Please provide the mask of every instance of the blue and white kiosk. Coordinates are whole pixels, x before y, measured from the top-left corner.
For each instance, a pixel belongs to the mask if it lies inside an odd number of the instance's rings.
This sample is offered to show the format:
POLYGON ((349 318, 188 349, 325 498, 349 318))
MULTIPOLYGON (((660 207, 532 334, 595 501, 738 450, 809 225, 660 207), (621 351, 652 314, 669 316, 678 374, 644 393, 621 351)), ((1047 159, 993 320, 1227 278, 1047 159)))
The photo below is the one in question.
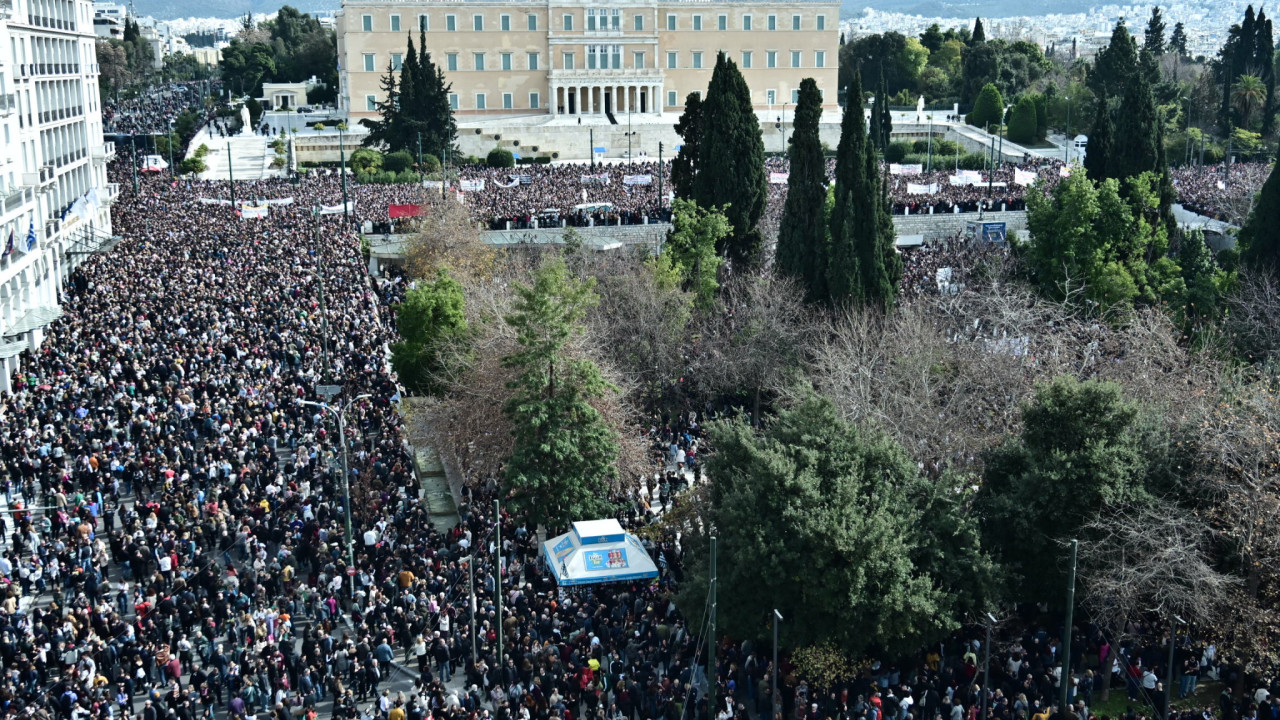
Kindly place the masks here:
POLYGON ((657 567, 638 538, 624 530, 616 519, 573 522, 569 532, 546 541, 542 546, 545 561, 561 587, 658 578, 659 573, 657 567))

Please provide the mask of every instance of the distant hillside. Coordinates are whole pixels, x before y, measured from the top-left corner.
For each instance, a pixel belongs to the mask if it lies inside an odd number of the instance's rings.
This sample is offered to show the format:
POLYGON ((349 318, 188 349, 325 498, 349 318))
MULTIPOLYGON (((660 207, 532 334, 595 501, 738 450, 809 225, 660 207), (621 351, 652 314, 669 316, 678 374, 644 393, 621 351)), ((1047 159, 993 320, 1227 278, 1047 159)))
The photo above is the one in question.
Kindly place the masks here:
POLYGON ((1096 0, 1025 0, 1013 4, 1005 0, 912 0, 843 0, 843 11, 849 15, 860 15, 867 7, 880 11, 920 15, 928 17, 988 17, 1031 16, 1053 13, 1075 13, 1086 12, 1093 6, 1097 4, 1096 0))
MULTIPOLYGON (((150 16, 160 20, 169 20, 192 17, 234 18, 242 16, 247 12, 258 14, 276 12, 282 5, 289 4, 303 12, 311 13, 320 12, 327 13, 337 11, 340 6, 340 0, 202 0, 198 3, 193 3, 188 0, 134 0, 137 13, 141 16, 150 16)), ((114 0, 126 5, 129 0, 114 0)))

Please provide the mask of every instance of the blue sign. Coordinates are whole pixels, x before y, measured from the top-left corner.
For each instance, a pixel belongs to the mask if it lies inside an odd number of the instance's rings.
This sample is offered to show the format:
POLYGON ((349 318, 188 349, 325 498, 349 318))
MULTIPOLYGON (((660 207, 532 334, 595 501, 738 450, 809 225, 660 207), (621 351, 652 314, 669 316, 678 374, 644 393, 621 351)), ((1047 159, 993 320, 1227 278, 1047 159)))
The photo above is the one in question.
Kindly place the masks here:
POLYGON ((625 548, 612 548, 614 549, 589 550, 584 553, 585 568, 589 571, 618 570, 629 567, 625 548))
POLYGON ((606 152, 607 148, 603 146, 597 146, 592 149, 596 153, 602 154, 606 152))
POLYGON ((988 242, 1004 242, 1006 238, 1006 223, 1002 222, 983 222, 981 225, 981 240, 988 242))
POLYGON ((553 554, 557 560, 562 560, 573 551, 573 543, 570 536, 567 535, 552 548, 553 554))

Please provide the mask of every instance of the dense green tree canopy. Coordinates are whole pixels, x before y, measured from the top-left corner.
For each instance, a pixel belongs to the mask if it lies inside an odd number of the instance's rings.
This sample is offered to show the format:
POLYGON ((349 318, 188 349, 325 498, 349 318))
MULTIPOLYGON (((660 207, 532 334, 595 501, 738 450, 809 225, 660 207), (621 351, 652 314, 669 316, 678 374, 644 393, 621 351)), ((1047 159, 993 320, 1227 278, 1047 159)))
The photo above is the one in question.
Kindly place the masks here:
POLYGON ((775 260, 779 272, 796 278, 804 286, 807 298, 810 302, 826 299, 826 267, 828 238, 825 211, 827 192, 826 164, 819 136, 819 122, 821 115, 821 95, 813 78, 806 78, 801 83, 789 150, 790 172, 786 201, 780 225, 775 260))
POLYGON ((450 359, 459 349, 456 344, 466 336, 468 329, 464 311, 465 299, 462 286, 442 269, 433 281, 419 284, 407 292, 404 300, 397 308, 396 320, 400 341, 392 345, 392 363, 399 377, 408 389, 418 393, 436 395, 444 393, 446 376, 453 368, 450 359))

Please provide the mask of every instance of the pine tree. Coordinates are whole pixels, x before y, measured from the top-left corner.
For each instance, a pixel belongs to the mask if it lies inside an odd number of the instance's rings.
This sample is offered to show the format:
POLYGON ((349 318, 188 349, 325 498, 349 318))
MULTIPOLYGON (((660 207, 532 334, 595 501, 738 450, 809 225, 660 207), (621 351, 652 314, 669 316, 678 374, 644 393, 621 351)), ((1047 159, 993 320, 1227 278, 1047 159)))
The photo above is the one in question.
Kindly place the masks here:
POLYGON ((694 192, 694 181, 696 177, 702 132, 702 104, 701 93, 691 92, 686 96, 685 109, 674 128, 676 133, 682 138, 682 143, 676 155, 672 160, 671 179, 675 196, 691 200, 694 192))
POLYGON ((1144 49, 1154 56, 1159 56, 1164 54, 1166 50, 1165 39, 1166 24, 1163 19, 1160 6, 1154 6, 1144 36, 1144 49))
POLYGON ((434 63, 426 48, 425 21, 420 27, 419 51, 417 76, 419 83, 417 92, 426 126, 423 133, 423 151, 442 159, 447 151, 452 151, 457 139, 457 127, 452 106, 449 101, 451 84, 447 82, 443 69, 434 63))
POLYGON ((398 149, 409 150, 416 160, 417 139, 425 124, 425 119, 422 113, 422 99, 419 94, 423 84, 419 76, 418 60, 411 34, 407 36, 407 51, 401 66, 399 80, 399 111, 404 131, 403 143, 398 149))
POLYGON ((1093 126, 1089 136, 1089 147, 1084 159, 1084 166, 1090 179, 1099 182, 1110 177, 1108 166, 1113 150, 1114 126, 1106 96, 1097 98, 1093 126))
POLYGON ((1256 269, 1271 272, 1280 271, 1280 163, 1273 166, 1271 173, 1258 194, 1257 199, 1249 216, 1239 234, 1242 262, 1256 269))
POLYGON ((1179 58, 1183 58, 1187 57, 1187 38, 1185 28, 1183 22, 1178 22, 1174 26, 1167 49, 1175 53, 1179 58))
POLYGON ((975 24, 971 36, 969 45, 972 46, 980 44, 986 41, 985 30, 980 17, 975 19, 975 24))
POLYGON ((880 146, 882 150, 887 148, 891 141, 892 135, 892 117, 890 105, 889 95, 887 91, 887 87, 882 80, 880 93, 884 102, 878 103, 879 110, 881 117, 879 125, 881 134, 881 139, 880 146))
POLYGON ((381 119, 365 118, 360 122, 370 130, 362 142, 365 147, 371 146, 385 145, 393 151, 402 149, 403 128, 399 108, 399 94, 396 73, 388 61, 387 73, 380 82, 380 87, 385 99, 375 105, 381 119))
POLYGON ((1108 45, 1098 53, 1093 66, 1088 72, 1087 83, 1096 96, 1122 97, 1131 76, 1138 72, 1139 66, 1138 50, 1136 41, 1127 29, 1122 19, 1115 25, 1108 45))
MULTIPOLYGON (((892 222, 886 222, 885 194, 879 180, 879 163, 868 141, 862 108, 855 103, 848 103, 845 108, 837 157, 835 201, 831 219, 831 240, 828 246, 827 275, 830 302, 835 305, 859 304, 886 309, 892 306, 900 272, 889 257, 893 250, 892 222)), ((860 82, 856 75, 847 97, 860 97, 860 82)))
POLYGON ((694 185, 694 198, 700 206, 721 208, 733 225, 734 232, 718 250, 737 265, 751 266, 759 262, 762 240, 757 225, 764 209, 767 192, 762 131, 751 100, 749 87, 735 63, 722 52, 718 54, 716 66, 709 85, 702 116, 702 134, 694 185))
POLYGON ((812 302, 827 300, 826 284, 827 228, 825 223, 826 183, 825 161, 819 136, 819 121, 821 117, 821 94, 814 79, 807 78, 801 81, 789 149, 790 171, 786 200, 780 224, 776 253, 776 266, 781 273, 792 276, 804 284, 807 299, 812 302))
POLYGON ((1135 176, 1143 172, 1157 170, 1157 159, 1158 149, 1156 145, 1158 118, 1151 87, 1146 72, 1134 72, 1126 87, 1115 124, 1115 138, 1123 138, 1123 142, 1113 143, 1113 156, 1108 162, 1108 176, 1121 179, 1135 176))

